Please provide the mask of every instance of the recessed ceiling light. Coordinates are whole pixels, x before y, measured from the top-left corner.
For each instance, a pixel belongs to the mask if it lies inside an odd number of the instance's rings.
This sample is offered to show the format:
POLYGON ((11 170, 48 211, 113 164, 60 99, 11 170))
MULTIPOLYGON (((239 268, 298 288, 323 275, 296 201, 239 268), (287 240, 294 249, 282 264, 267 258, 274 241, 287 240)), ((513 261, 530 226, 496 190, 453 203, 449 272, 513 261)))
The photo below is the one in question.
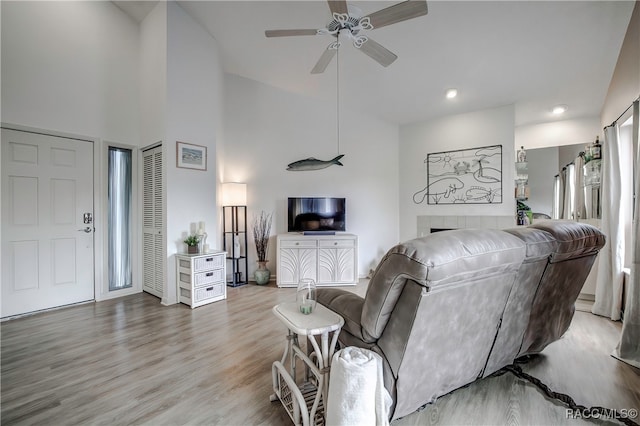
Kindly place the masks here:
POLYGON ((553 114, 558 115, 562 114, 567 111, 568 107, 565 105, 558 105, 554 107, 552 111, 553 114))
POLYGON ((446 91, 446 98, 448 99, 452 99, 456 97, 458 92, 457 89, 453 88, 451 88, 446 91))

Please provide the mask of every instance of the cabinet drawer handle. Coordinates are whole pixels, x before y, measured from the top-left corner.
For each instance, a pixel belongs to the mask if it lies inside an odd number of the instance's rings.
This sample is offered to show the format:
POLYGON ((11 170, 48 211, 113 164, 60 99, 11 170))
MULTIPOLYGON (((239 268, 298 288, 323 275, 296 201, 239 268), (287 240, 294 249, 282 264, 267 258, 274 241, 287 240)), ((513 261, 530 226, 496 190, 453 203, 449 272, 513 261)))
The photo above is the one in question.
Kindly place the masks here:
POLYGON ((213 287, 208 287, 210 288, 206 288, 206 291, 212 291, 213 289, 213 287))
POLYGON ((338 243, 336 242, 334 242, 334 245, 338 245, 338 243))
POLYGON ((295 245, 299 245, 301 243, 297 242, 296 241, 295 245))
POLYGON ((213 261, 213 258, 206 258, 205 261, 208 262, 213 261))
POLYGON ((214 275, 213 274, 213 272, 209 272, 205 274, 207 277, 214 275))

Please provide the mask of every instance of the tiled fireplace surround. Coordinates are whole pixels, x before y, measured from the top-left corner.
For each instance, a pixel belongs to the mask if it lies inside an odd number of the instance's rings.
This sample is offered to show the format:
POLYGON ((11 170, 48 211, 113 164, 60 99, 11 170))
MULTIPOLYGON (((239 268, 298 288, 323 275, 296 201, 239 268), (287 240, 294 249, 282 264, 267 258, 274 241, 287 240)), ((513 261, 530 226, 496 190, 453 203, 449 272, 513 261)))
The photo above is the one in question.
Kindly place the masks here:
POLYGON ((515 215, 503 216, 446 216, 422 215, 417 217, 417 236, 419 237, 427 235, 431 233, 433 229, 441 230, 448 229, 481 228, 490 229, 505 229, 515 227, 516 225, 515 215))

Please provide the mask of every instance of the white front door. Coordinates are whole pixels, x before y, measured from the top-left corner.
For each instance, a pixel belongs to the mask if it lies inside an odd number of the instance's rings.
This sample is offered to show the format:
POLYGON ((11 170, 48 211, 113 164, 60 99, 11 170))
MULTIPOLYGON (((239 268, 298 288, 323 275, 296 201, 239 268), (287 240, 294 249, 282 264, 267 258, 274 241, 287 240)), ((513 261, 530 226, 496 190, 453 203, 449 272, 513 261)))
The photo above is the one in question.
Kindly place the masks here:
POLYGON ((2 197, 2 218, 1 257, 2 261, 1 306, 0 316, 5 317, 94 299, 93 157, 93 142, 6 129, 2 129, 2 197))

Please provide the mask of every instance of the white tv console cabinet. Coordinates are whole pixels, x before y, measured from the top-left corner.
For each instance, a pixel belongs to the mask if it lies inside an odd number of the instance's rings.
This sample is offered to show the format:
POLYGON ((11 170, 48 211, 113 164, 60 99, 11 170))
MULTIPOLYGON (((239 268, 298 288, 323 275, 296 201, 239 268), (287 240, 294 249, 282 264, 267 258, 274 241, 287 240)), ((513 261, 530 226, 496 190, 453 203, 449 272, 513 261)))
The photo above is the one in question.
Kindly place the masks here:
POLYGON ((277 286, 282 287, 297 287, 299 280, 303 278, 309 278, 314 280, 317 286, 332 286, 355 285, 358 281, 358 245, 357 236, 353 234, 339 233, 332 235, 304 235, 300 233, 287 233, 277 235, 277 286))

